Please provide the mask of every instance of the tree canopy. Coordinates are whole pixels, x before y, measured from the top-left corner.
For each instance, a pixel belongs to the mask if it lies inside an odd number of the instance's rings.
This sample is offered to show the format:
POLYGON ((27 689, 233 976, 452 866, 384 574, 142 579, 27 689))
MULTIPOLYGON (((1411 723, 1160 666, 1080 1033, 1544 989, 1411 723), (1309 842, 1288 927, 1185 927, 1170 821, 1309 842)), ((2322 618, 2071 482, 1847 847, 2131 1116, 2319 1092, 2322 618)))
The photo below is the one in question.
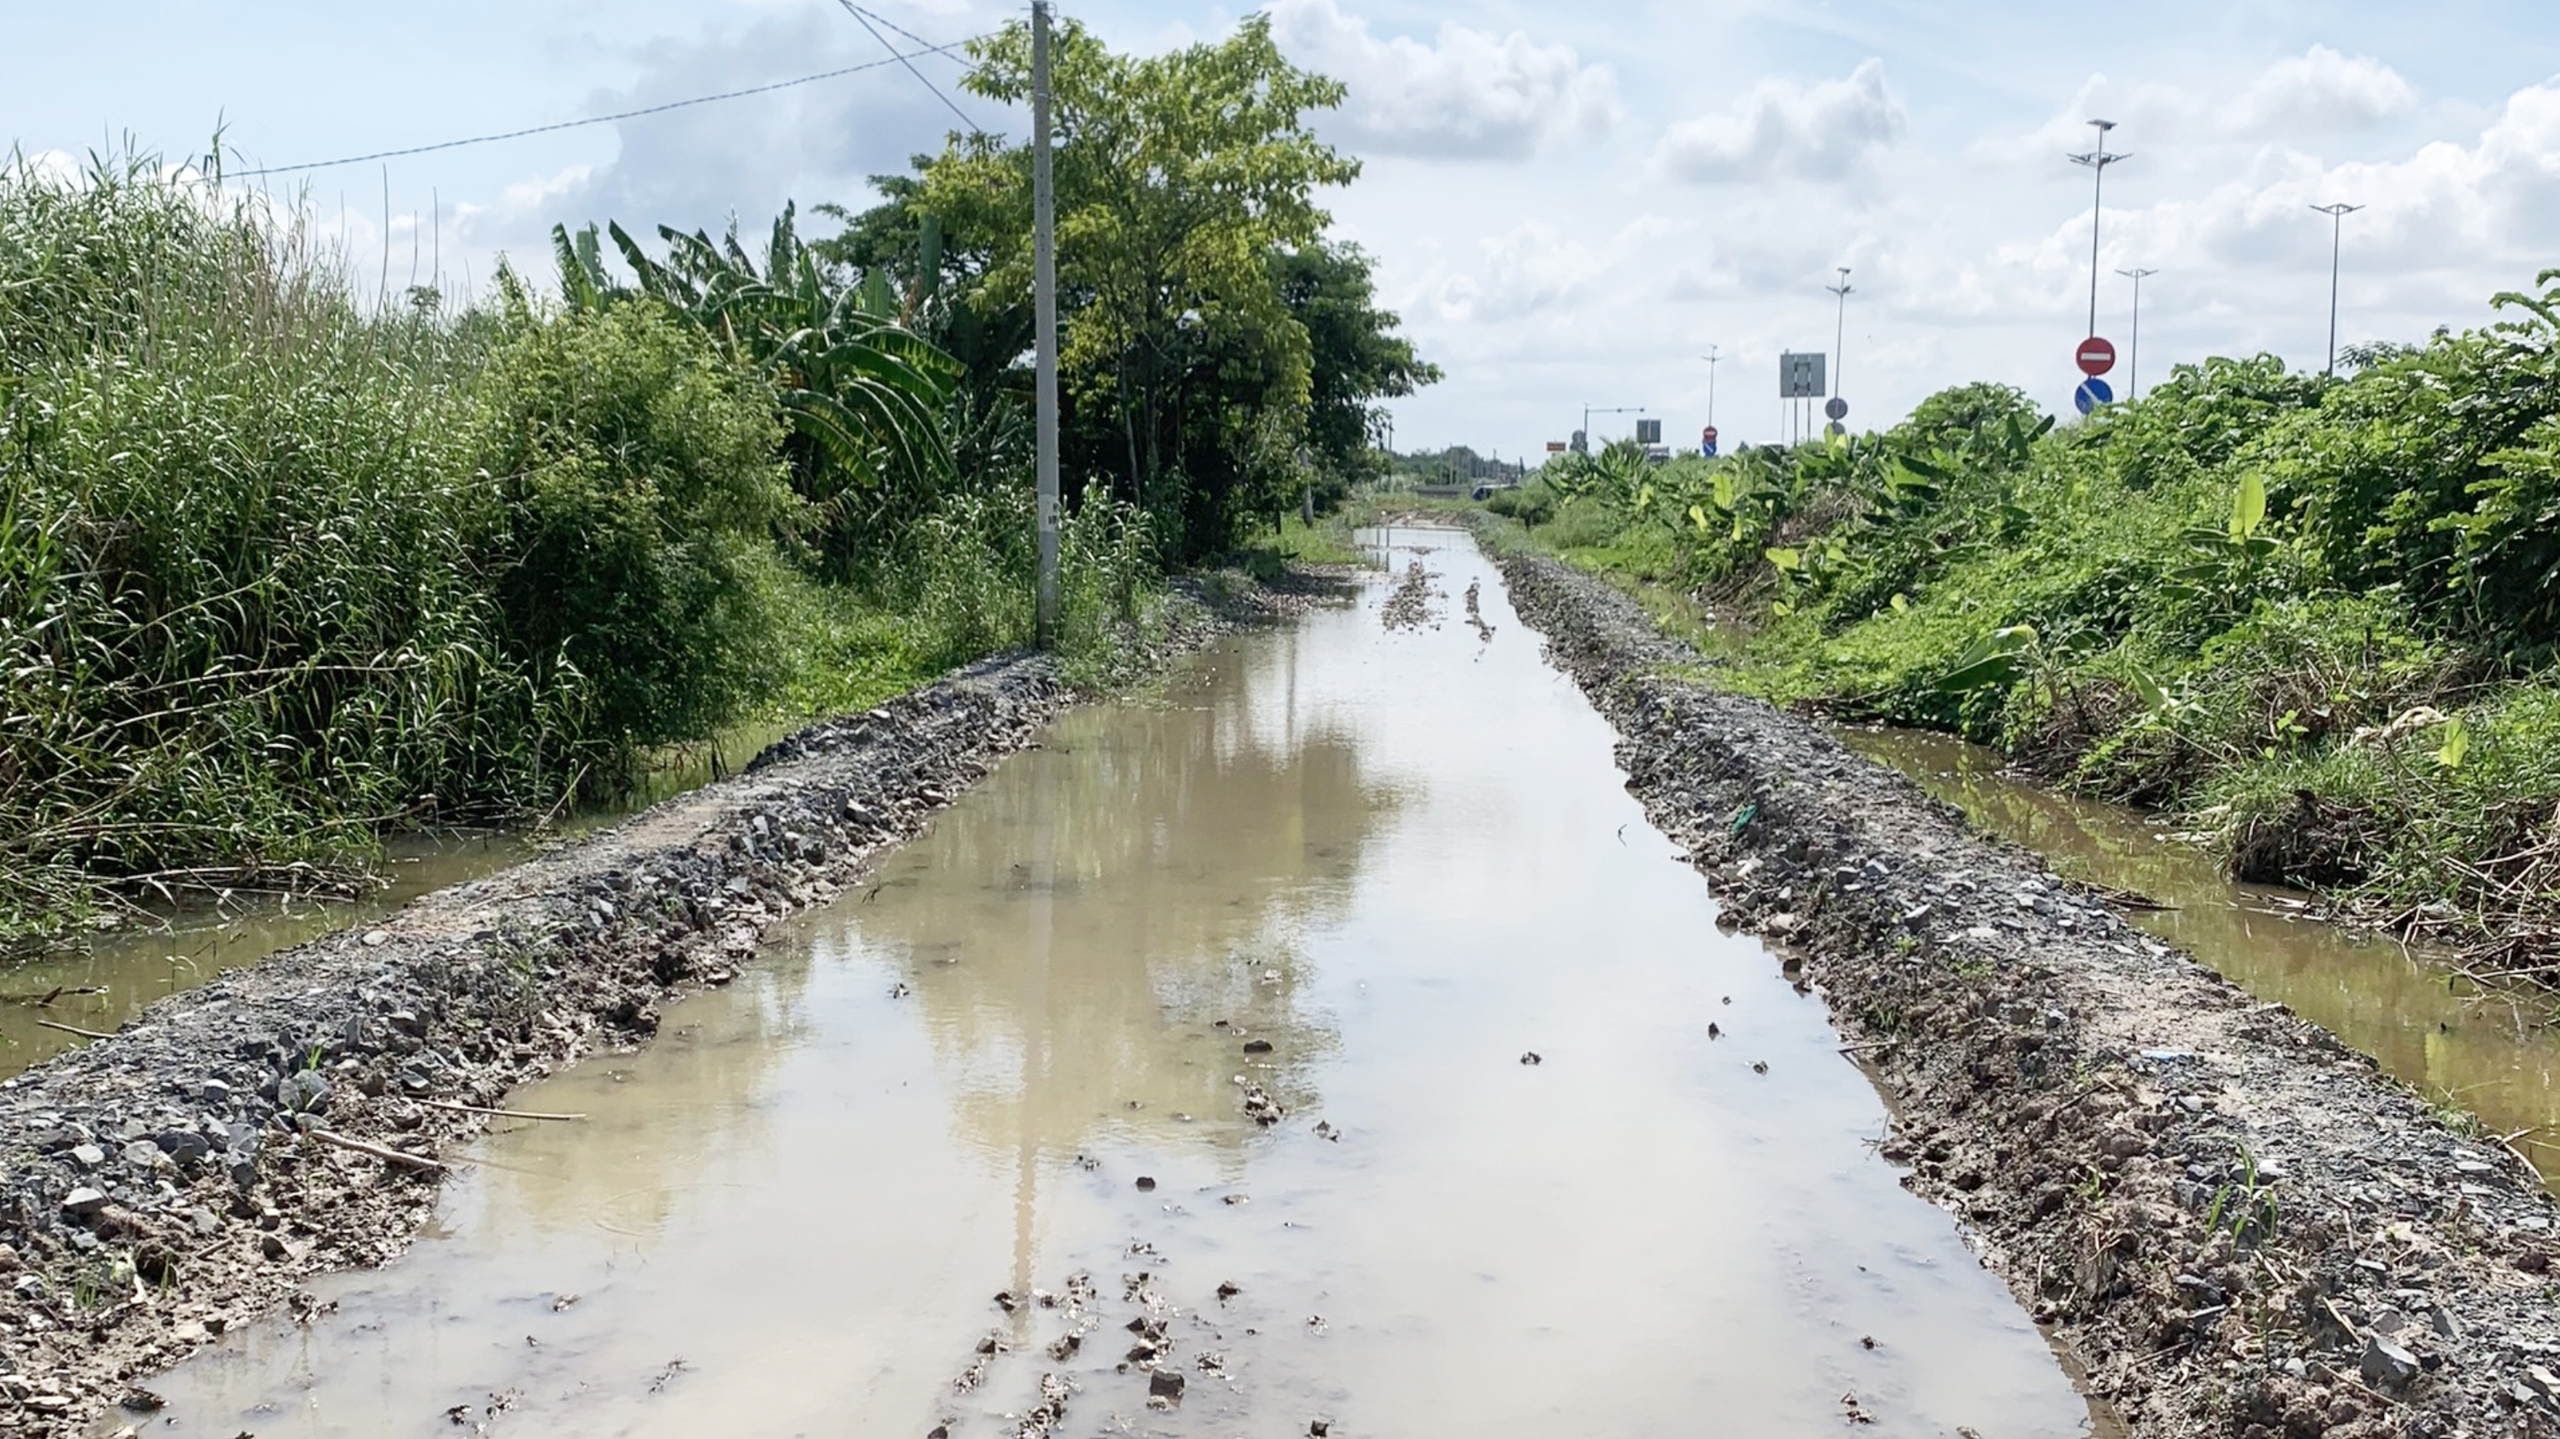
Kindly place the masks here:
MULTIPOLYGON (((1073 489, 1097 486, 1145 506, 1174 555, 1204 554, 1227 546, 1250 520, 1286 509, 1309 483, 1335 488, 1365 461, 1368 402, 1438 378, 1393 331, 1397 317, 1376 308, 1365 254, 1323 241, 1330 218, 1317 196, 1358 176, 1360 165, 1316 137, 1309 116, 1341 102, 1341 83, 1291 66, 1257 15, 1223 39, 1147 58, 1116 54, 1072 20, 1053 36, 1053 113, 1065 463, 1073 489)), ((846 258, 880 266, 901 251, 919 261, 927 221, 936 237, 935 280, 957 292, 933 336, 968 367, 975 404, 1019 403, 1031 300, 1031 154, 1027 144, 983 134, 957 137, 909 177, 882 177, 885 204, 852 217, 836 243, 846 258)), ((1018 22, 975 45, 967 89, 1003 103, 1027 102, 1030 89, 1030 30, 1018 22)))

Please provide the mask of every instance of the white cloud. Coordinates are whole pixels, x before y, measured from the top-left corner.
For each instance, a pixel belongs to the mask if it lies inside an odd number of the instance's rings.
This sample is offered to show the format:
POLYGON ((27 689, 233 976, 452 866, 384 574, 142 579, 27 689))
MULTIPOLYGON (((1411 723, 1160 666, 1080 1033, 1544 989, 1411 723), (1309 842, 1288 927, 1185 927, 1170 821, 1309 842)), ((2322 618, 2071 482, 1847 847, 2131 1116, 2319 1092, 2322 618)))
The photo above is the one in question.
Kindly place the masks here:
POLYGON ((1479 242, 1485 260, 1480 273, 1446 275, 1431 292, 1433 306, 1443 320, 1492 322, 1518 319, 1606 292, 1626 259, 1639 253, 1652 241, 1680 228, 1655 215, 1639 215, 1594 247, 1564 234, 1553 224, 1534 219, 1479 242))
MULTIPOLYGON (((2308 212, 2311 205, 2342 201, 2367 207, 2346 219, 2346 249, 2352 264, 2432 289, 2430 276, 2452 268, 2480 277, 2475 302, 2500 285, 2521 284, 2549 255, 2549 236, 2560 222, 2560 80, 2517 90, 2470 146, 2437 140, 2399 158, 2326 165, 2304 154, 2286 153, 2273 164, 2273 173, 2223 183, 2197 193, 2109 216, 2111 250, 2120 236, 2127 250, 2207 272, 2295 269, 2327 260, 2331 223, 2308 212)), ((2069 225, 2055 239, 2086 231, 2069 225)))
POLYGON ((1356 148, 1378 153, 1455 157, 1525 158, 1557 136, 1596 135, 1610 129, 1622 115, 1614 74, 1607 65, 1582 65, 1571 46, 1538 44, 1519 31, 1500 36, 1445 22, 1429 45, 1408 37, 1376 38, 1364 19, 1344 14, 1333 0, 1280 0, 1271 7, 1274 37, 1295 62, 1343 81, 1348 91, 1345 105, 1329 126, 1356 148))
POLYGON ((1667 171, 1686 181, 1712 183, 1782 178, 1839 179, 1854 171, 1870 152, 1897 141, 1908 125, 1902 105, 1885 84, 1882 61, 1870 58, 1844 79, 1803 87, 1778 79, 1763 80, 1730 112, 1698 117, 1671 126, 1656 151, 1667 171))
POLYGON ((2362 56, 2350 57, 2323 45, 2314 45, 2304 54, 2279 60, 2262 73, 2222 118, 2226 128, 2237 134, 2266 136, 2360 128, 2403 115, 2416 106, 2416 92, 2398 73, 2376 59, 2362 56))
POLYGON ((2102 115, 2119 123, 2119 139, 2139 146, 2148 158, 2169 147, 2192 153, 2199 146, 2318 141, 2408 115, 2419 104, 2416 90, 2390 67, 2369 57, 2352 57, 2316 44, 2305 53, 2277 59, 2225 99, 2171 82, 2123 82, 2101 73, 2082 81, 2069 103, 2053 112, 2032 131, 1984 137, 1968 151, 1979 159, 2042 165, 2060 152, 2084 150, 2091 141, 2088 118, 2102 115))

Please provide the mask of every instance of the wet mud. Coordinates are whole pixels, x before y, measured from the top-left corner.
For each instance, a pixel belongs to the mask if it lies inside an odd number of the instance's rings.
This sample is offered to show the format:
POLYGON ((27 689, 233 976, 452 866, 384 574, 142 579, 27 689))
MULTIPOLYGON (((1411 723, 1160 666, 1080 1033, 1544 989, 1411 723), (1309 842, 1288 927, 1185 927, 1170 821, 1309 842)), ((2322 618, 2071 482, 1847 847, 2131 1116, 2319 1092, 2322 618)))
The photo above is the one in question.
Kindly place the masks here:
POLYGON ((2120 917, 2097 892, 2055 875, 2033 854, 1975 832, 1957 812, 1805 720, 1697 684, 1698 656, 1661 636, 1626 597, 1555 562, 1523 554, 1503 561, 1514 604, 1617 727, 1631 790, 1710 878, 1732 922, 1784 942, 1897 1109, 1885 1156, 1908 1168, 1905 1184, 1962 1218, 1973 1246, 2137 1435, 2426 1436, 2554 1433, 2560 1330, 2553 1322, 2554 1204, 2531 1167, 2492 1138, 2452 1129, 2414 1093, 2285 1004, 2264 1002, 2120 917))
POLYGON ((654 1041, 517 1088, 505 1106, 586 1121, 502 1120, 455 1158, 432 1229, 394 1266, 309 1280, 305 1312, 247 1325, 148 1385, 187 1432, 258 1435, 848 1433, 922 1436, 1804 1433, 2072 1435, 2096 1426, 2041 1336, 1945 1214, 1899 1187, 1885 1106, 1777 952, 1720 926, 1716 901, 1623 787, 1610 729, 1510 611, 1495 572, 1457 536, 1399 532, 1393 567, 1351 608, 1221 643, 1147 701, 1068 710, 829 901, 794 912, 728 984, 664 1004, 654 1041), (1473 595, 1473 624, 1389 625, 1396 594, 1473 595))

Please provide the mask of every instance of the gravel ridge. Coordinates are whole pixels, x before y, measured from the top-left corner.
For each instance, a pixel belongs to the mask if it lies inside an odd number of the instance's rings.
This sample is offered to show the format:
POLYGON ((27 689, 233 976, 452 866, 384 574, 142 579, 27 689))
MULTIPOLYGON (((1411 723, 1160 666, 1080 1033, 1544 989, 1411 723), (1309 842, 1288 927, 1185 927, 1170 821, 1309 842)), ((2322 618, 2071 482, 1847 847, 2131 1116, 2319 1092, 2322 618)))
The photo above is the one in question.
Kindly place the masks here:
MULTIPOLYGON (((128 1427, 146 1427, 158 1401, 137 1384, 233 1326, 281 1309, 307 1315, 306 1276, 393 1260, 434 1208, 443 1154, 484 1129, 489 1116, 450 1106, 499 1107, 507 1091, 589 1052, 646 1042, 666 998, 731 981, 775 923, 836 896, 880 851, 898 844, 1077 698, 1046 656, 1018 654, 984 660, 863 714, 817 723, 773 745, 742 771, 492 876, 422 897, 372 926, 311 941, 154 1005, 117 1033, 0 1082, 0 1437, 82 1434, 112 1411, 128 1427)), ((1115 675, 1143 674, 1241 623, 1277 619, 1328 596, 1320 575, 1280 593, 1230 582, 1178 586, 1161 636, 1129 641, 1115 675)))
POLYGON ((1882 1156, 1905 1169, 1903 1184, 1955 1214, 1981 1260, 2008 1284, 2079 1377, 2106 1427, 2140 1436, 2368 1439, 2560 1433, 2560 1327, 2554 1322, 2560 1210, 2530 1167, 2494 1138, 2457 1131, 2359 1052, 2127 924, 2094 893, 2057 877, 2033 854, 1982 835, 1899 773, 1849 752, 1818 725, 1698 681, 1702 661, 1614 588, 1549 558, 1520 552, 1499 559, 1514 607, 1617 729, 1629 789, 1710 880, 1728 923, 1775 941, 1800 985, 1816 992, 1896 1113, 1882 1156))

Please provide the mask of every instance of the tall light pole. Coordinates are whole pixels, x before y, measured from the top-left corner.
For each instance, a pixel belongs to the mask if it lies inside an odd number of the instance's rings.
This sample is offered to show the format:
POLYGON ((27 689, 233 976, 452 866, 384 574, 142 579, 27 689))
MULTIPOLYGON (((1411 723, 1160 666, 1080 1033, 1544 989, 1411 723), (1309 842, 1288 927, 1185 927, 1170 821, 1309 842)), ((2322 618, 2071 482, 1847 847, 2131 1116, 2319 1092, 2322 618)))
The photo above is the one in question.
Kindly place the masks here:
POLYGON ((1035 308, 1035 368, 1037 536, 1036 636, 1043 649, 1055 646, 1060 608, 1059 565, 1059 427, 1057 388, 1058 366, 1053 190, 1051 153, 1050 20, 1047 0, 1032 0, 1033 69, 1035 308))
POLYGON ((2069 155, 2071 162, 2091 168, 2094 174, 2092 224, 2092 263, 2088 336, 2097 335, 2097 310, 2099 271, 2099 237, 2104 171, 2107 166, 2128 159, 2130 155, 2109 153, 2105 148, 2107 132, 2116 127, 2114 121, 2093 118, 2088 123, 2097 130, 2096 143, 2089 153, 2069 155))
POLYGON ((1843 350, 1845 331, 1845 298, 1853 290, 1847 279, 1851 272, 1849 267, 1836 267, 1841 280, 1836 285, 1826 286, 1826 290, 1838 297, 1835 331, 1835 347, 1832 365, 1832 398, 1837 399, 1840 395, 1840 377, 1844 364, 1843 350))
POLYGON ((2129 402, 2138 397, 2138 373, 2140 293, 2141 279, 2159 273, 2155 268, 2118 269, 2117 273, 2131 278, 2134 283, 2133 315, 2129 357, 2129 368, 2126 398, 2129 402))
POLYGON ((2325 373, 2333 377, 2336 347, 2340 252, 2343 216, 2366 207, 2341 203, 2310 206, 2316 212, 2328 214, 2333 219, 2333 248, 2332 287, 2329 328, 2328 359, 2325 373))
POLYGON ((1589 429, 1590 417, 1594 414, 1641 413, 1648 407, 1640 406, 1623 406, 1599 408, 1586 404, 1583 411, 1583 432, 1586 437, 1586 445, 1589 445, 1589 429))
POLYGON ((1703 357, 1710 366, 1710 390, 1708 400, 1707 427, 1714 428, 1715 389, 1716 369, 1720 345, 1710 344, 1710 355, 1703 357))

